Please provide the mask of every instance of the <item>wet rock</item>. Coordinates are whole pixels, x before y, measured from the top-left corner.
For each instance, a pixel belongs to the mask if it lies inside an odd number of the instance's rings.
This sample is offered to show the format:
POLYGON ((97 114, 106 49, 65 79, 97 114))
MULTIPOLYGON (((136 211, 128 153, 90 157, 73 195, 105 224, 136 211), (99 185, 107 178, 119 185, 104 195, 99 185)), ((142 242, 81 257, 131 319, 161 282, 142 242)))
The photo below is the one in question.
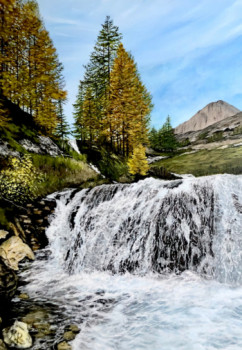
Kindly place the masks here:
POLYGON ((64 342, 59 343, 57 346, 57 350, 70 350, 72 349, 71 345, 64 341, 64 342))
POLYGON ((68 331, 64 333, 63 338, 64 340, 69 341, 74 340, 76 336, 76 334, 71 331, 68 331))
POLYGON ((64 329, 67 331, 70 331, 77 334, 77 333, 81 332, 80 331, 79 327, 75 324, 72 324, 68 326, 64 329))
POLYGON ((4 263, 0 261, 0 307, 4 305, 4 301, 12 298, 17 288, 18 279, 14 271, 7 267, 4 263))
POLYGON ((5 239, 9 233, 8 231, 0 230, 0 239, 5 239))
POLYGON ((18 299, 27 300, 29 299, 29 295, 26 293, 21 293, 18 297, 20 298, 18 299))
POLYGON ((4 262, 6 266, 7 266, 14 270, 18 270, 18 263, 26 257, 27 257, 32 260, 34 260, 34 254, 28 245, 24 243, 23 242, 19 237, 14 236, 10 238, 6 241, 0 246, 0 256, 4 262))
POLYGON ((48 313, 43 309, 38 309, 40 310, 33 311, 29 313, 20 320, 25 323, 27 323, 31 328, 35 324, 46 322, 46 321, 48 318, 48 313))
POLYGON ((0 339, 0 350, 7 350, 7 348, 2 339, 0 339))
POLYGON ((3 329, 3 332, 4 342, 11 347, 15 347, 19 349, 26 349, 31 347, 32 345, 32 339, 30 335, 29 334, 27 324, 22 322, 16 321, 15 322, 10 328, 7 328, 3 329))

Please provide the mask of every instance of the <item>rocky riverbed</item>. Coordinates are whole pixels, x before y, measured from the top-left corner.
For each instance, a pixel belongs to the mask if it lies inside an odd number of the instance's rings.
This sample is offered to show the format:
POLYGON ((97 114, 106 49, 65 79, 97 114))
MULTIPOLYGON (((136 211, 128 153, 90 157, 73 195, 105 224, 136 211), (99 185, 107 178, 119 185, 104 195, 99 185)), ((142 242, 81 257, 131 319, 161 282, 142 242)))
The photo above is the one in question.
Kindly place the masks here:
POLYGON ((21 293, 18 288, 23 284, 18 274, 26 268, 26 262, 35 260, 35 252, 39 249, 45 247, 47 240, 45 233, 46 228, 48 225, 48 216, 52 214, 56 204, 54 200, 40 200, 34 203, 30 203, 23 207, 16 208, 10 221, 8 231, 0 228, 0 330, 0 350, 13 349, 22 349, 33 348, 34 344, 41 343, 44 339, 47 344, 53 337, 57 338, 56 350, 67 350, 72 349, 68 342, 75 338, 80 329, 74 324, 69 323, 61 327, 60 323, 61 319, 61 311, 52 306, 43 307, 30 299, 27 293, 21 293))

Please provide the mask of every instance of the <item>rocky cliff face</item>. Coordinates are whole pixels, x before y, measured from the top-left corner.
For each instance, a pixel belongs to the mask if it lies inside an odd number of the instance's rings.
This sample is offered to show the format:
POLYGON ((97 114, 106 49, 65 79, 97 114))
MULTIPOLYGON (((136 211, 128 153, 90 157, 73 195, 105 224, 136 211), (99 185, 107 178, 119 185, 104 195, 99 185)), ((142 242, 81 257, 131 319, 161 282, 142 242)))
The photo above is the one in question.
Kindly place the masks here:
POLYGON ((220 101, 210 103, 201 110, 196 113, 192 118, 175 128, 175 134, 183 134, 192 131, 196 131, 201 130, 217 122, 234 115, 240 112, 237 108, 225 102, 220 100, 220 101))

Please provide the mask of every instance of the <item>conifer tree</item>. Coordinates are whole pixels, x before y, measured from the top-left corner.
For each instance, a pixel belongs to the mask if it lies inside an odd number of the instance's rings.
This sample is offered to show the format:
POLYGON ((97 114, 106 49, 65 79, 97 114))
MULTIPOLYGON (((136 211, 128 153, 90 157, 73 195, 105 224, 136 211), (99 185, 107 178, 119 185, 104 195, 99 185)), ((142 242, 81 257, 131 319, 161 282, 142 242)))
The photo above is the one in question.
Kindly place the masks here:
POLYGON ((0 0, 0 25, 2 30, 0 33, 0 43, 1 47, 0 58, 0 92, 7 98, 18 105, 23 109, 31 114, 41 129, 43 133, 50 134, 54 131, 58 120, 57 113, 57 103, 60 99, 64 100, 66 96, 63 83, 62 68, 57 56, 56 51, 50 38, 40 18, 37 1, 33 0, 6 1, 0 0))
POLYGON ((145 147, 140 144, 134 148, 132 156, 128 161, 128 165, 130 174, 134 175, 138 175, 145 176, 147 173, 149 169, 149 167, 145 152, 145 147))
MULTIPOLYGON (((117 49, 121 40, 122 36, 119 32, 118 27, 113 25, 113 22, 108 15, 99 34, 93 51, 90 58, 90 62, 85 67, 85 72, 84 79, 80 83, 76 102, 74 105, 75 130, 84 141, 88 140, 90 141, 91 134, 85 130, 85 124, 83 124, 83 96, 85 96, 88 89, 89 91, 88 97, 90 103, 90 88, 92 92, 91 94, 92 105, 95 105, 95 123, 96 131, 95 129, 96 139, 99 140, 105 138, 105 132, 102 131, 105 127, 105 122, 107 114, 107 110, 109 101, 109 97, 110 75, 117 49)), ((94 116, 92 116, 92 121, 94 120, 94 116)))
POLYGON ((172 151, 176 149, 177 147, 177 141, 175 136, 174 131, 171 125, 171 119, 169 115, 168 116, 164 124, 160 130, 159 131, 158 135, 160 147, 163 150, 168 151, 172 151))
POLYGON ((149 135, 149 139, 151 147, 159 151, 173 151, 177 148, 178 144, 174 132, 174 130, 171 125, 171 119, 169 115, 161 128, 158 131, 154 128, 153 127, 149 135))
POLYGON ((152 107, 150 95, 140 80, 136 65, 131 55, 126 52, 122 44, 120 44, 111 74, 110 79, 110 95, 109 110, 106 128, 107 135, 111 143, 117 151, 125 156, 128 156, 136 145, 148 142, 148 135, 149 115, 152 107))
POLYGON ((63 108, 63 104, 62 100, 59 100, 58 103, 58 109, 57 113, 58 117, 58 123, 56 129, 55 134, 62 142, 67 139, 69 134, 70 134, 70 127, 68 123, 64 114, 63 108))

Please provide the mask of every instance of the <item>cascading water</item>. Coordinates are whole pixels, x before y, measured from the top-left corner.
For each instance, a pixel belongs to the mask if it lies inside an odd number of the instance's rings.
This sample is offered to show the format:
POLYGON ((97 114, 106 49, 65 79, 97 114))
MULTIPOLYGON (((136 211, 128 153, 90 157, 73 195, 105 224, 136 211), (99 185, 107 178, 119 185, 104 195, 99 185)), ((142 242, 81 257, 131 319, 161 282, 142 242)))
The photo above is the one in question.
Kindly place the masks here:
MULTIPOLYGON (((30 269, 22 274, 29 283, 21 289, 28 292, 32 299, 39 303, 53 303, 61 309, 64 324, 68 320, 80 324, 81 332, 72 344, 74 349, 126 350, 219 349, 242 349, 242 324, 242 176, 219 175, 202 178, 171 181, 161 181, 150 178, 131 185, 104 185, 91 190, 87 189, 81 191, 67 190, 51 196, 56 198, 57 206, 47 232, 49 246, 43 251, 38 253, 38 257, 30 269)), ((39 344, 32 349, 47 349, 39 344)))

